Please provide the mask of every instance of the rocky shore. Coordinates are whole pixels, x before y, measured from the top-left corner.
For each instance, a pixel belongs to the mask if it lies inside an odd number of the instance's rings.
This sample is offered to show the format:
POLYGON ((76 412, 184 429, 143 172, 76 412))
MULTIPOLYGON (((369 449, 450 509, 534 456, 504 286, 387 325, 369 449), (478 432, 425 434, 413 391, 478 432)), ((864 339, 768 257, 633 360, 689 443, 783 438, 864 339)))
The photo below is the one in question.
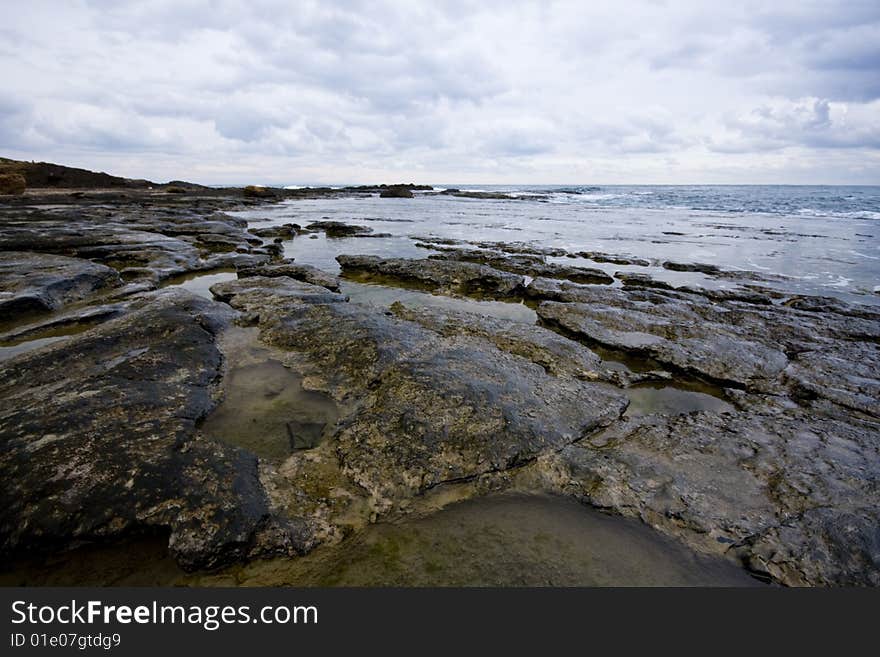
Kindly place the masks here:
MULTIPOLYGON (((624 254, 547 252, 538 245, 421 242, 427 257, 412 259, 349 254, 339 257, 341 277, 283 257, 282 243, 322 231, 328 236, 367 236, 370 228, 335 222, 256 229, 228 212, 288 198, 353 194, 407 197, 400 186, 338 190, 272 190, 257 195, 185 185, 174 191, 143 183, 107 188, 42 188, 0 198, 0 348, 15 348, 0 364, 0 553, 9 565, 34 554, 59 554, 88 545, 159 535, 180 567, 200 571, 273 555, 296 559, 322 545, 336 544, 372 523, 427 516, 450 503, 501 491, 563 495, 612 515, 633 518, 695 552, 733 561, 764 581, 788 585, 880 585, 880 312, 828 298, 783 296, 749 278, 735 292, 670 286, 646 276, 550 262, 548 254, 639 266, 624 254), (536 311, 537 323, 526 324, 472 312, 395 303, 384 310, 349 300, 345 281, 412 289, 443 296, 524 302, 536 311), (639 408, 640 399, 668 391, 714 399, 712 408, 639 408), (176 283, 182 275, 229 273, 204 299, 176 283), (243 417, 259 408, 253 429, 226 430, 218 418, 243 417), (258 391, 253 406, 240 399, 237 387, 258 391)), ((730 275, 706 265, 669 262, 670 271, 690 266, 711 277, 730 275)))

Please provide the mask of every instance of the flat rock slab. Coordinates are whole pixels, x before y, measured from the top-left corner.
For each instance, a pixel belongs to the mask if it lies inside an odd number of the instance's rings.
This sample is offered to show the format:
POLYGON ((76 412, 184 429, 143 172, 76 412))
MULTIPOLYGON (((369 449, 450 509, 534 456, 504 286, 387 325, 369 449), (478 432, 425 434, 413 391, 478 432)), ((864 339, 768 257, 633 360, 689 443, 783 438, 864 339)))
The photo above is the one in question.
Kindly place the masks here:
POLYGON ((216 405, 212 395, 223 362, 214 337, 229 321, 229 310, 181 291, 163 293, 132 312, 63 343, 8 361, 0 370, 0 474, 4 482, 0 498, 0 549, 4 555, 71 547, 85 541, 118 539, 137 532, 170 531, 169 549, 180 564, 189 568, 212 567, 266 551, 306 551, 312 539, 306 522, 294 520, 275 522, 270 516, 255 457, 239 449, 195 438, 196 423, 216 405))
POLYGON ((398 302, 389 308, 397 317, 413 322, 444 336, 468 335, 487 339, 499 349, 524 358, 539 365, 552 375, 591 380, 604 379, 609 373, 605 372, 601 358, 582 344, 540 326, 512 322, 479 314, 441 309, 408 307, 398 302))
POLYGON ((452 260, 462 262, 472 262, 490 266, 496 269, 526 276, 564 279, 583 284, 611 284, 614 279, 606 273, 598 269, 548 263, 542 255, 519 254, 511 255, 500 252, 487 251, 470 249, 444 249, 442 253, 430 256, 430 259, 441 260, 452 260))
POLYGON ((106 266, 77 258, 20 251, 0 251, 0 322, 12 320, 18 315, 53 311, 68 303, 85 298, 100 290, 121 285, 121 279, 116 271, 106 266))
POLYGON ((218 212, 205 215, 191 210, 175 210, 167 208, 123 208, 75 207, 55 212, 22 214, 0 217, 0 251, 26 250, 48 254, 71 256, 107 265, 120 272, 126 280, 142 278, 158 281, 182 273, 232 266, 241 261, 252 261, 256 257, 269 258, 271 248, 259 246, 260 240, 245 230, 246 222, 218 212))
MULTIPOLYGON (((324 388, 352 412, 340 419, 333 440, 343 471, 369 493, 376 511, 386 511, 435 486, 512 468, 580 439, 620 417, 627 404, 626 397, 602 385, 552 376, 541 366, 499 348, 493 341, 474 335, 441 335, 413 321, 406 321, 351 303, 302 303, 288 300, 286 309, 261 325, 263 341, 303 357, 310 386, 324 388)), ((229 302, 250 311, 261 312, 251 291, 243 287, 241 300, 233 294, 229 302)), ((274 294, 285 295, 266 290, 263 299, 274 294)), ((286 279, 262 279, 277 283, 286 279)))
POLYGON ((873 423, 827 419, 795 410, 781 411, 776 408, 756 408, 747 413, 696 413, 675 417, 648 416, 619 423, 587 441, 560 451, 552 470, 562 489, 596 506, 635 517, 704 551, 736 554, 750 568, 789 585, 880 585, 880 448, 873 423))
POLYGON ((542 320, 553 322, 568 331, 608 347, 641 354, 673 368, 705 377, 713 381, 758 390, 773 390, 778 377, 789 363, 785 353, 755 341, 738 337, 724 330, 722 326, 694 320, 688 311, 678 318, 671 318, 655 312, 591 304, 543 302, 537 311, 542 320))
POLYGON ((250 267, 243 267, 238 269, 238 277, 243 278, 254 276, 273 277, 285 276, 290 278, 326 288, 334 292, 340 292, 340 280, 335 276, 313 266, 295 263, 291 261, 285 261, 280 263, 266 264, 250 267))
POLYGON ((293 305, 302 304, 322 304, 344 302, 348 300, 346 296, 329 290, 324 287, 297 280, 288 276, 247 276, 235 280, 218 283, 209 288, 215 298, 251 315, 253 319, 265 323, 276 321, 293 305))
POLYGON ((361 275, 378 277, 382 281, 416 285, 426 289, 447 293, 471 295, 483 295, 500 298, 514 296, 522 292, 525 280, 522 276, 509 273, 476 263, 425 259, 413 259, 397 258, 385 259, 375 256, 353 255, 341 255, 336 258, 340 265, 344 275, 361 275))
POLYGON ((671 367, 720 382, 761 392, 786 393, 803 404, 813 399, 827 399, 845 408, 880 417, 877 400, 880 395, 880 318, 876 312, 861 306, 835 303, 825 312, 822 300, 814 297, 811 304, 800 298, 794 304, 751 303, 738 298, 725 300, 684 290, 624 289, 582 285, 542 278, 534 280, 525 290, 528 297, 555 300, 541 304, 536 312, 544 321, 584 340, 659 360, 671 367))

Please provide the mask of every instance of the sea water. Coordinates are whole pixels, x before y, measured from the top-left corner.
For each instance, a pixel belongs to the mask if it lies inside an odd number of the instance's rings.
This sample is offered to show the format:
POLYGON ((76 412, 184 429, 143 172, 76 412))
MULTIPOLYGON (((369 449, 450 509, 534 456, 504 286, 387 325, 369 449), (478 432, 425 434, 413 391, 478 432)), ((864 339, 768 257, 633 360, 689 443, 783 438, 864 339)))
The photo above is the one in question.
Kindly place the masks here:
POLYGON ((597 267, 609 272, 638 271, 670 283, 730 289, 738 282, 691 272, 670 271, 661 267, 664 261, 713 264, 725 270, 756 272, 761 278, 748 282, 792 294, 831 296, 850 302, 880 305, 880 186, 456 186, 463 191, 503 192, 517 198, 479 199, 416 191, 412 200, 363 196, 294 200, 237 213, 261 226, 294 222, 302 225, 326 219, 368 226, 391 237, 327 239, 322 233, 311 239, 304 235, 285 244, 288 257, 337 273, 336 255, 341 253, 423 258, 431 252, 417 246, 421 237, 480 242, 525 243, 534 246, 562 248, 571 253, 588 251, 650 259, 650 268, 597 262, 588 259, 550 258, 569 264, 597 267))

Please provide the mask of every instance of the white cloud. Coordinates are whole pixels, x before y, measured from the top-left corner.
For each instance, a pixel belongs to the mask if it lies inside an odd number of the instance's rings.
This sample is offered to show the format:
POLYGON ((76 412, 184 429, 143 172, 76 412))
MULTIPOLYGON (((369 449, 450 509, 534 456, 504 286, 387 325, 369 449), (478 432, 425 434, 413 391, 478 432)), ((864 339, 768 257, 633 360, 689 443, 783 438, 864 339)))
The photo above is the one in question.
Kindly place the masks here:
POLYGON ((33 2, 17 4, 0 29, 0 150, 9 156, 51 160, 157 179, 188 178, 208 182, 362 182, 409 179, 426 182, 879 182, 880 10, 875 2, 772 3, 630 2, 309 2, 206 0, 33 2))

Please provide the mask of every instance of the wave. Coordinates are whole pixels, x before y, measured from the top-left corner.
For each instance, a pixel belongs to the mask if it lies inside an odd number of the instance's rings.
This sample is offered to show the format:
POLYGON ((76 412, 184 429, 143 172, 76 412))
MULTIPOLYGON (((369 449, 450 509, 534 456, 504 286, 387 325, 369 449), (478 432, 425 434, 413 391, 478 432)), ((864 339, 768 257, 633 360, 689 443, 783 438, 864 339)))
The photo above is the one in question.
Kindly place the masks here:
POLYGON ((802 216, 819 217, 831 217, 851 219, 859 219, 880 220, 880 212, 876 211, 866 210, 838 211, 832 210, 821 210, 813 208, 801 208, 795 213, 802 216))

